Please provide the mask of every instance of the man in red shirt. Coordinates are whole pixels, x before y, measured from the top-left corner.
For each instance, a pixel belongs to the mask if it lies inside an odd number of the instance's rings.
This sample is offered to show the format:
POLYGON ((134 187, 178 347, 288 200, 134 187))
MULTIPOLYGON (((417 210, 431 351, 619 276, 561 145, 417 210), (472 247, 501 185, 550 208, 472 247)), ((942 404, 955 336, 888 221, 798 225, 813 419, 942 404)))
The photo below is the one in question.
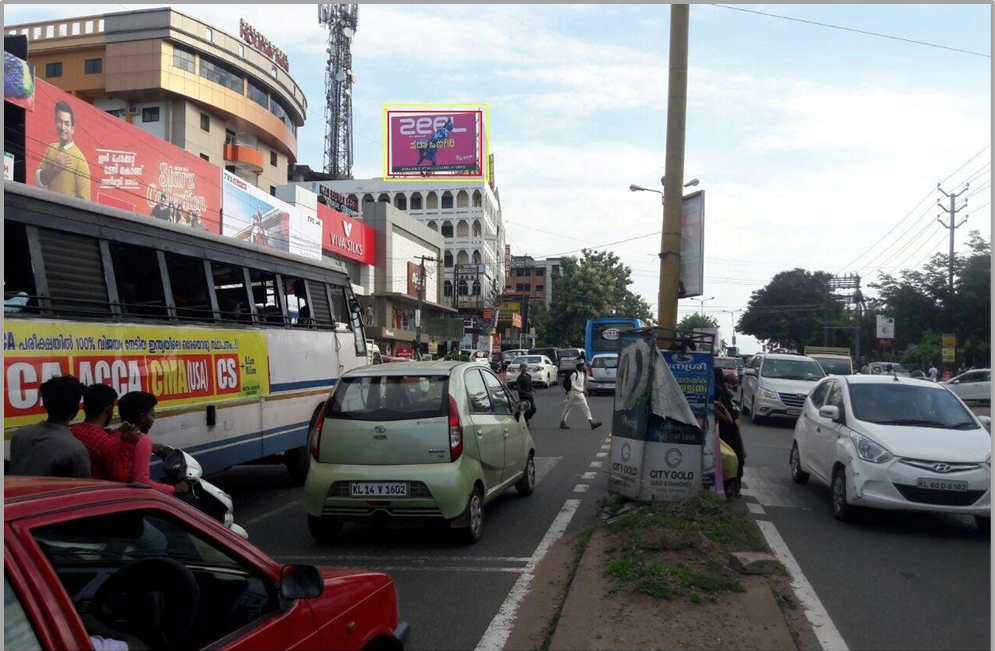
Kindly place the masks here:
POLYGON ((131 475, 131 481, 145 484, 170 495, 182 495, 189 490, 188 484, 182 481, 174 486, 151 481, 149 468, 151 455, 158 450, 159 446, 154 444, 148 434, 155 421, 154 411, 158 401, 151 393, 139 391, 131 391, 120 398, 118 405, 119 413, 123 421, 131 423, 142 433, 134 447, 134 454, 131 475))
POLYGON ((91 462, 91 474, 92 478, 128 483, 131 479, 135 445, 140 435, 140 430, 132 425, 123 425, 115 434, 106 430, 111 421, 118 393, 111 387, 103 384, 93 384, 85 388, 83 397, 85 421, 70 427, 73 436, 83 444, 89 454, 91 462))

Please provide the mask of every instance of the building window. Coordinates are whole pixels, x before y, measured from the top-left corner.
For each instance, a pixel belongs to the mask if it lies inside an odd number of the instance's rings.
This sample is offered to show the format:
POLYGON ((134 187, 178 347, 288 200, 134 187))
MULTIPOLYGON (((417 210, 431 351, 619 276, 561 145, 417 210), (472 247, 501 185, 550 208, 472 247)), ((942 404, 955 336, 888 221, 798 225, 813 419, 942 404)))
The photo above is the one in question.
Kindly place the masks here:
POLYGON ((559 275, 560 273, 560 266, 558 265, 553 265, 552 268, 552 274, 555 275, 559 275))
POLYGON ((248 82, 248 94, 249 98, 264 108, 269 109, 269 98, 267 92, 253 83, 250 79, 248 82))
POLYGON ((108 114, 114 117, 122 119, 126 116, 126 110, 122 108, 123 109, 115 109, 104 111, 108 114))
POLYGON ((84 65, 84 74, 100 74, 102 71, 102 59, 89 59, 85 60, 84 65))
POLYGON ((536 285, 534 289, 538 292, 543 292, 544 290, 544 285, 536 285))
POLYGON ((62 62, 56 63, 46 63, 46 78, 53 78, 62 77, 62 62))
POLYGON ((444 283, 444 296, 449 297, 453 296, 453 286, 451 281, 447 280, 444 283))
POLYGON ((529 292, 531 291, 531 284, 529 283, 525 283, 524 286, 524 291, 529 292))
POLYGON ((447 192, 443 194, 442 199, 442 209, 449 209, 453 208, 453 197, 451 193, 447 191, 447 192))
POLYGON ((210 159, 208 155, 201 153, 200 156, 203 160, 208 161, 210 161, 210 159))
POLYGON ((280 101, 275 97, 273 97, 270 103, 270 111, 284 123, 289 128, 294 125, 293 121, 291 120, 287 111, 280 101))
POLYGON ((226 144, 233 145, 237 145, 237 138, 236 133, 233 129, 226 128, 225 133, 225 140, 226 144))
POLYGON ((194 73, 196 69, 194 53, 174 46, 173 55, 173 66, 189 72, 194 73))
POLYGON ((468 284, 466 280, 460 280, 458 283, 458 295, 463 296, 467 296, 469 292, 468 284))
POLYGON ((270 155, 270 164, 275 167, 278 166, 278 156, 276 152, 271 150, 270 155))
POLYGON ((238 53, 240 57, 244 58, 245 54, 244 45, 240 44, 238 46, 238 53))
POLYGON ((200 126, 203 131, 210 132, 210 119, 207 114, 201 113, 200 116, 200 126))
POLYGON ((244 94, 244 81, 240 74, 221 63, 209 60, 202 56, 200 64, 200 76, 208 79, 231 90, 240 94, 244 94))
POLYGON ((450 251, 446 251, 444 255, 444 266, 447 268, 453 268, 453 257, 450 251))
POLYGON ((411 198, 410 202, 410 206, 411 210, 422 210, 422 196, 416 192, 411 198))
POLYGON ((518 268, 515 270, 516 274, 515 272, 516 277, 522 277, 526 275, 526 270, 523 268, 518 268))
POLYGON ((142 123, 154 122, 158 122, 160 119, 160 107, 147 107, 142 109, 142 123))
POLYGON ((210 42, 213 42, 213 31, 212 29, 208 27, 209 28, 205 28, 205 39, 210 42))
POLYGON ((536 268, 534 274, 537 277, 544 277, 545 275, 545 269, 543 268, 536 268))
POLYGON ((77 22, 72 24, 72 35, 77 37, 80 33, 80 23, 77 22))
POLYGON ((278 76, 277 68, 275 64, 272 65, 271 66, 271 76, 275 78, 279 77, 278 76))
POLYGON ((93 21, 86 21, 84 24, 84 30, 85 34, 92 34, 94 30, 94 26, 93 21))
POLYGON ((475 296, 479 296, 481 293, 481 284, 478 280, 474 280, 472 286, 471 291, 471 295, 475 296))

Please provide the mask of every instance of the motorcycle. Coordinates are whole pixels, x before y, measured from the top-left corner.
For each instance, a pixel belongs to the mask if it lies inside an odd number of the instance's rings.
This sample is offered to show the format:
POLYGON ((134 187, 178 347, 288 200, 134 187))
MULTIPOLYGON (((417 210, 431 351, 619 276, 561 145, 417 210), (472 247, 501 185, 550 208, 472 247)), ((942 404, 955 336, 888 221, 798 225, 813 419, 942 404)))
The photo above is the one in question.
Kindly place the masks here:
POLYGON ((158 456, 162 459, 163 476, 162 481, 173 486, 183 480, 191 487, 187 495, 177 496, 208 515, 242 538, 248 540, 248 532, 242 527, 234 523, 233 500, 229 494, 204 479, 202 467, 196 459, 182 450, 162 445, 158 456))

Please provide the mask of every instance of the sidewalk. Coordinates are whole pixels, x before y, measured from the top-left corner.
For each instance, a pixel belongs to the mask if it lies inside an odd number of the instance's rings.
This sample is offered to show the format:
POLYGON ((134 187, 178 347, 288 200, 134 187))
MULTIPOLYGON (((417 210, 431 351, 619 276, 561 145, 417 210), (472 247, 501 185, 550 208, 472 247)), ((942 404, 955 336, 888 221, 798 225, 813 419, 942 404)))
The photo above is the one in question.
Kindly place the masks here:
POLYGON ((729 551, 766 551, 765 542, 740 501, 725 503, 709 497, 685 503, 644 505, 615 519, 611 524, 598 523, 567 586, 558 617, 552 617, 544 637, 548 644, 531 647, 553 651, 584 650, 610 651, 635 649, 660 650, 680 649, 801 651, 820 647, 799 607, 783 567, 769 575, 743 575, 729 568, 729 551))

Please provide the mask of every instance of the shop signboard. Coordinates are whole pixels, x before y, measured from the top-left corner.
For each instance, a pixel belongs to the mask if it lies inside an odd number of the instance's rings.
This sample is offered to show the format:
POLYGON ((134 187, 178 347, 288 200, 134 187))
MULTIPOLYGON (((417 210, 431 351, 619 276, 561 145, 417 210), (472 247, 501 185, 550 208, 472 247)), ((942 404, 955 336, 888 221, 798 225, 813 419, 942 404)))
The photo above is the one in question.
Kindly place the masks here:
POLYGON ((163 220, 221 234, 221 169, 203 159, 169 143, 43 81, 36 80, 35 111, 25 114, 25 159, 27 184, 163 220))
POLYGON ((320 261, 321 255, 322 221, 264 192, 228 171, 223 171, 224 198, 222 235, 258 245, 276 249, 320 261))
POLYGON ((312 191, 324 199, 328 207, 343 213, 351 217, 359 217, 359 211, 358 199, 354 195, 346 196, 319 182, 312 182, 312 191))
POLYGON ((329 254, 349 259, 367 265, 375 265, 375 231, 360 220, 354 219, 346 214, 319 202, 317 209, 318 218, 321 222, 321 247, 323 251, 329 254))

